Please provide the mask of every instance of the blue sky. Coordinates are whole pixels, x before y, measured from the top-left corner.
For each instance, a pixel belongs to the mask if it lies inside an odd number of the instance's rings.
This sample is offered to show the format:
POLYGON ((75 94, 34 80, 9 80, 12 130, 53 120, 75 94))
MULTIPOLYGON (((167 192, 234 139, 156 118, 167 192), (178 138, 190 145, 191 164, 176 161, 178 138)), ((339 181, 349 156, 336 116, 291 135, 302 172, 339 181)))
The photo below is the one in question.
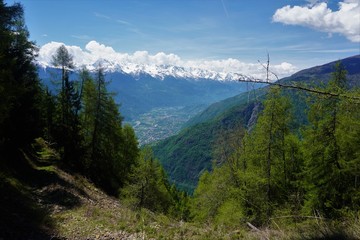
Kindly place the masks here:
MULTIPOLYGON (((205 60, 237 59, 243 63, 256 63, 258 59, 265 62, 267 51, 275 65, 284 62, 290 63, 300 69, 305 67, 309 67, 350 56, 360 54, 360 11, 359 0, 327 1, 283 0, 186 0, 179 1, 171 0, 71 0, 20 0, 25 9, 26 23, 30 32, 30 38, 36 42, 40 47, 50 42, 60 42, 70 46, 77 46, 83 49, 91 41, 111 47, 117 52, 132 54, 137 51, 147 51, 151 56, 161 52, 168 54, 174 54, 184 60, 200 59, 205 60)), ((14 0, 5 0, 7 4, 12 4, 14 0)))

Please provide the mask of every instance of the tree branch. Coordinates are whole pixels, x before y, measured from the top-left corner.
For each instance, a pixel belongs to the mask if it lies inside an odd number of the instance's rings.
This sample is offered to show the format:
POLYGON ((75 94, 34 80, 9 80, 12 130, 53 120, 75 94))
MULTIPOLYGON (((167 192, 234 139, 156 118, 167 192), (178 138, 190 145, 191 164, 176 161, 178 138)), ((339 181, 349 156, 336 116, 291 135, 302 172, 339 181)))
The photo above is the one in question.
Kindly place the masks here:
POLYGON ((305 91, 308 92, 317 94, 324 95, 331 97, 341 97, 349 99, 358 100, 360 101, 360 96, 352 96, 344 94, 340 94, 331 92, 324 91, 319 89, 304 87, 305 86, 292 85, 284 84, 279 82, 275 82, 265 81, 264 80, 247 77, 245 79, 242 75, 242 78, 240 78, 236 81, 243 82, 260 83, 265 84, 282 87, 283 88, 287 88, 305 91))

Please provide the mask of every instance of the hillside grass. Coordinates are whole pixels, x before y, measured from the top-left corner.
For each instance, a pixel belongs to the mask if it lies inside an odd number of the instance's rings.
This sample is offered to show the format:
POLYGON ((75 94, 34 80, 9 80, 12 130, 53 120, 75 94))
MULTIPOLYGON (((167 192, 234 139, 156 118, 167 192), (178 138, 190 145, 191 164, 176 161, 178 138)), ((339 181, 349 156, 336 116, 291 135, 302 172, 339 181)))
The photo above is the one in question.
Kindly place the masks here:
POLYGON ((245 222, 236 224, 237 228, 215 225, 216 224, 186 222, 173 219, 167 216, 144 209, 136 211, 126 206, 116 198, 107 195, 81 175, 67 172, 56 166, 58 155, 41 139, 36 142, 32 151, 21 151, 11 160, 21 164, 21 168, 1 167, 0 176, 0 209, 1 213, 0 222, 0 239, 360 239, 360 220, 349 222, 327 222, 322 219, 310 219, 294 226, 288 223, 285 218, 273 219, 269 224, 268 228, 258 229, 250 229, 245 222))

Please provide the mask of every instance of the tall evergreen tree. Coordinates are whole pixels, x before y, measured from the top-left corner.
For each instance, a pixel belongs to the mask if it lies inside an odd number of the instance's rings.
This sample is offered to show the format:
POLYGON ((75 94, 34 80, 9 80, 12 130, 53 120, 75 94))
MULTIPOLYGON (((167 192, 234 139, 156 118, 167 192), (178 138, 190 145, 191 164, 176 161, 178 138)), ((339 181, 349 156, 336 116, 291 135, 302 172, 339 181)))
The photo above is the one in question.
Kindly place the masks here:
MULTIPOLYGON (((331 96, 323 96, 315 99, 310 110, 309 117, 310 125, 305 132, 306 162, 307 185, 308 189, 306 207, 307 212, 318 211, 328 217, 338 217, 341 209, 347 206, 352 202, 352 197, 360 195, 351 196, 351 192, 355 190, 354 180, 358 174, 354 162, 359 163, 356 156, 359 152, 358 148, 354 148, 355 136, 359 136, 359 126, 354 118, 358 116, 358 112, 351 102, 347 99, 331 96), (350 168, 351 164, 355 169, 350 168)), ((337 94, 343 94, 347 92, 346 71, 340 63, 336 65, 335 70, 329 83, 325 90, 337 94)))
POLYGON ((0 2, 0 34, 1 38, 0 45, 0 142, 0 148, 11 151, 9 147, 12 149, 25 146, 31 142, 33 138, 41 134, 40 122, 39 104, 41 97, 41 91, 34 63, 34 54, 36 50, 34 43, 28 40, 29 34, 24 22, 24 15, 22 6, 17 3, 11 6, 7 6, 2 0, 0 2))
MULTIPOLYGON (((253 131, 243 134, 242 142, 226 161, 222 161, 222 165, 215 168, 212 173, 206 173, 201 177, 194 195, 194 212, 199 220, 213 219, 219 223, 230 225, 244 219, 259 224, 264 224, 280 206, 285 207, 290 198, 297 195, 297 185, 298 175, 301 171, 301 158, 299 140, 291 131, 290 126, 292 113, 289 99, 283 95, 279 88, 271 88, 269 92, 267 98, 264 102, 264 110, 260 115, 253 131)), ((226 147, 232 144, 225 141, 226 147)), ((228 155, 225 150, 223 156, 228 155)), ((297 206, 296 211, 301 207, 297 206)), ((294 211, 293 207, 289 211, 294 211)))
POLYGON ((146 148, 141 151, 139 159, 136 165, 134 165, 130 178, 126 186, 121 191, 121 195, 128 204, 136 209, 146 208, 154 211, 166 213, 170 207, 172 200, 170 192, 170 188, 164 171, 159 162, 154 157, 151 148, 146 148))
POLYGON ((135 161, 138 155, 138 146, 134 130, 129 126, 122 127, 122 118, 119 112, 119 107, 114 101, 111 94, 107 91, 105 77, 102 69, 100 67, 97 72, 95 80, 92 79, 88 73, 82 73, 87 76, 84 81, 83 100, 83 108, 81 112, 81 120, 86 151, 86 164, 88 173, 95 182, 112 194, 117 194, 118 189, 123 185, 130 171, 132 165, 135 161))
POLYGON ((72 55, 67 50, 63 44, 56 51, 52 58, 52 63, 55 67, 59 67, 61 70, 61 88, 58 94, 57 101, 57 110, 54 123, 54 138, 57 143, 62 156, 63 163, 69 167, 73 168, 75 167, 79 168, 80 162, 80 158, 83 154, 80 142, 82 141, 80 133, 80 122, 77 113, 80 108, 79 94, 75 87, 74 81, 70 81, 70 70, 74 68, 72 55))
POLYGON ((288 156, 287 151, 288 139, 291 134, 290 130, 291 112, 291 106, 288 98, 282 96, 279 88, 270 88, 268 96, 264 103, 264 109, 259 118, 251 137, 252 141, 251 145, 254 153, 252 153, 248 156, 249 160, 249 170, 256 171, 259 182, 263 183, 263 186, 257 184, 258 190, 266 193, 266 198, 262 200, 263 204, 259 203, 258 208, 264 208, 261 212, 266 214, 267 219, 271 216, 275 206, 282 203, 287 200, 289 186, 289 169, 291 160, 288 156))

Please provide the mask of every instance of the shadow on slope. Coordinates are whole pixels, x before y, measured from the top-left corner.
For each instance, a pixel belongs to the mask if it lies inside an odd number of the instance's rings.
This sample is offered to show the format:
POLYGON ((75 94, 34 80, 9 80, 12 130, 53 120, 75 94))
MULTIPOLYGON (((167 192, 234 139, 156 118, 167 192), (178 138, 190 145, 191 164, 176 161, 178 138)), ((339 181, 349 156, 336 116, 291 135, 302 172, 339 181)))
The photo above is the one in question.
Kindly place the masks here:
POLYGON ((51 162, 41 162, 29 151, 22 151, 14 149, 1 152, 0 173, 0 239, 57 239, 55 236, 57 235, 54 223, 51 217, 51 213, 64 209, 70 209, 79 206, 81 202, 79 196, 88 197, 85 192, 61 178, 57 173, 51 162))

